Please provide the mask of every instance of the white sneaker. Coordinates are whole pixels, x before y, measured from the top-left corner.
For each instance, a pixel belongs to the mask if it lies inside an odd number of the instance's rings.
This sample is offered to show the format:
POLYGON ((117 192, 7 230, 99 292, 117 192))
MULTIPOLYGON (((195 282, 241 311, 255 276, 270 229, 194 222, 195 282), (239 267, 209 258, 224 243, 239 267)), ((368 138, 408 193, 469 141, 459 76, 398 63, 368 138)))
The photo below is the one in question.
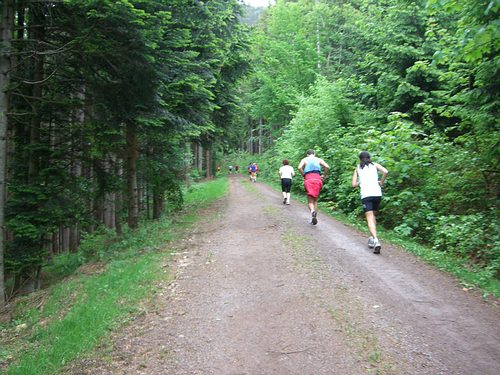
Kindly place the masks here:
POLYGON ((368 247, 371 249, 375 248, 374 247, 374 238, 370 236, 368 239, 368 247))
POLYGON ((374 248, 373 253, 375 254, 379 254, 381 249, 381 245, 378 240, 379 239, 374 239, 374 248))

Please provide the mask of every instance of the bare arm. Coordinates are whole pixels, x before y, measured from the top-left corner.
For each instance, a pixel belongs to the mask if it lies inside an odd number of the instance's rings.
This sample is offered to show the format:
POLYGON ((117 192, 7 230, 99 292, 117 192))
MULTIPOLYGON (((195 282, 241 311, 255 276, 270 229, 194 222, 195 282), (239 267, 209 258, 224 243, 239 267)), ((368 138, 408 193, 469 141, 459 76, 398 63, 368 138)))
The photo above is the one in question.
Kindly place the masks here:
POLYGON ((306 164, 305 159, 302 159, 299 164, 298 166, 298 170, 300 174, 304 177, 304 173, 303 168, 304 168, 306 164))
POLYGON ((359 186, 358 176, 357 171, 357 169, 355 169, 352 177, 352 187, 355 188, 359 186))
POLYGON ((329 166, 323 159, 320 159, 319 161, 321 166, 323 166, 324 170, 323 179, 327 179, 326 178, 328 175, 330 167, 329 166))
POLYGON ((381 165, 377 163, 374 163, 375 167, 376 165, 377 170, 381 172, 382 174, 382 176, 379 182, 379 185, 382 186, 385 181, 388 174, 388 170, 381 165))

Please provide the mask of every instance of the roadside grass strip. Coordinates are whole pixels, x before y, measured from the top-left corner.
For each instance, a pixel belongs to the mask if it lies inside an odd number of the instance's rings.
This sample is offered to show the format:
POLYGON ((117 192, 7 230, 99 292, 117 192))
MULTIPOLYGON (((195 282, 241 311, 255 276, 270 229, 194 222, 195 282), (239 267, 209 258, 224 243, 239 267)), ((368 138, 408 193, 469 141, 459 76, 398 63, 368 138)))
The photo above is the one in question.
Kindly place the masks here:
POLYGON ((185 197, 186 209, 190 214, 180 213, 174 222, 168 218, 155 223, 148 223, 135 232, 131 232, 120 241, 113 243, 113 252, 106 249, 95 249, 107 255, 106 263, 98 274, 75 274, 54 285, 48 289, 20 299, 11 322, 0 325, 1 334, 0 339, 0 369, 7 374, 32 375, 57 374, 72 361, 82 357, 91 351, 108 336, 109 332, 125 323, 141 311, 141 301, 149 297, 154 293, 155 283, 169 276, 164 269, 172 250, 166 242, 193 225, 197 219, 195 211, 208 206, 227 193, 227 179, 221 179, 194 185, 187 192, 185 197))
MULTIPOLYGON (((71 282, 70 289, 80 289, 78 283, 84 285, 79 292, 80 297, 61 320, 54 321, 46 327, 36 326, 31 338, 32 346, 29 351, 21 356, 18 363, 8 369, 7 374, 51 374, 56 373, 69 362, 75 359, 78 355, 91 349, 97 344, 99 339, 116 326, 119 321, 134 311, 136 305, 143 297, 147 296, 152 282, 158 279, 161 261, 165 254, 146 254, 135 259, 111 262, 105 273, 92 277, 81 276, 71 282)), ((49 303, 54 304, 56 300, 49 303)))
POLYGON ((221 198, 227 194, 228 190, 228 181, 227 177, 221 177, 214 180, 208 182, 191 185, 187 190, 186 195, 184 201, 188 209, 192 207, 206 206, 221 198))

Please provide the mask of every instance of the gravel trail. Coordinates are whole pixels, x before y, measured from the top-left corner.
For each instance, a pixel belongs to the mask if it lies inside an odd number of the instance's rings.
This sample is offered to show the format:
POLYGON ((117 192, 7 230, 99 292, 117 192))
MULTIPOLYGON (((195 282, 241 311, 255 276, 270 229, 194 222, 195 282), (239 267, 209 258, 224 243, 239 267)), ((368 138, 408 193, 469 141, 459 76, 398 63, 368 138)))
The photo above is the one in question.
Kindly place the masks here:
POLYGON ((263 374, 304 375, 419 374, 500 375, 500 313, 497 301, 486 302, 476 293, 464 290, 454 278, 429 266, 395 246, 382 245, 382 255, 373 255, 367 247, 365 235, 320 213, 318 226, 307 225, 308 211, 304 204, 292 201, 292 205, 283 205, 281 194, 262 184, 250 184, 243 176, 231 176, 229 197, 204 215, 196 230, 177 244, 177 254, 168 263, 172 276, 156 287, 160 289, 143 314, 132 323, 112 334, 111 342, 91 358, 72 365, 67 372, 73 374, 199 374, 258 375, 263 374))

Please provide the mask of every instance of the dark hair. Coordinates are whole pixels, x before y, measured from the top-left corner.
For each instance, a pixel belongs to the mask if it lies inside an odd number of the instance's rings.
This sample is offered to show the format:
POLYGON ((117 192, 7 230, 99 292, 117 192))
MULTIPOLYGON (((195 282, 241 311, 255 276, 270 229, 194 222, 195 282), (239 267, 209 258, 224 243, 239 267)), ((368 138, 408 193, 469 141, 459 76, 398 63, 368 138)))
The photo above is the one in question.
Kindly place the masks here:
POLYGON ((312 149, 310 149, 307 151, 307 155, 314 155, 315 153, 316 152, 312 149))
POLYGON ((282 162, 283 165, 289 165, 289 161, 286 159, 285 158, 282 162))
POLYGON ((367 165, 372 164, 371 158, 370 154, 366 151, 362 151, 359 155, 360 163, 360 168, 362 169, 367 165))

